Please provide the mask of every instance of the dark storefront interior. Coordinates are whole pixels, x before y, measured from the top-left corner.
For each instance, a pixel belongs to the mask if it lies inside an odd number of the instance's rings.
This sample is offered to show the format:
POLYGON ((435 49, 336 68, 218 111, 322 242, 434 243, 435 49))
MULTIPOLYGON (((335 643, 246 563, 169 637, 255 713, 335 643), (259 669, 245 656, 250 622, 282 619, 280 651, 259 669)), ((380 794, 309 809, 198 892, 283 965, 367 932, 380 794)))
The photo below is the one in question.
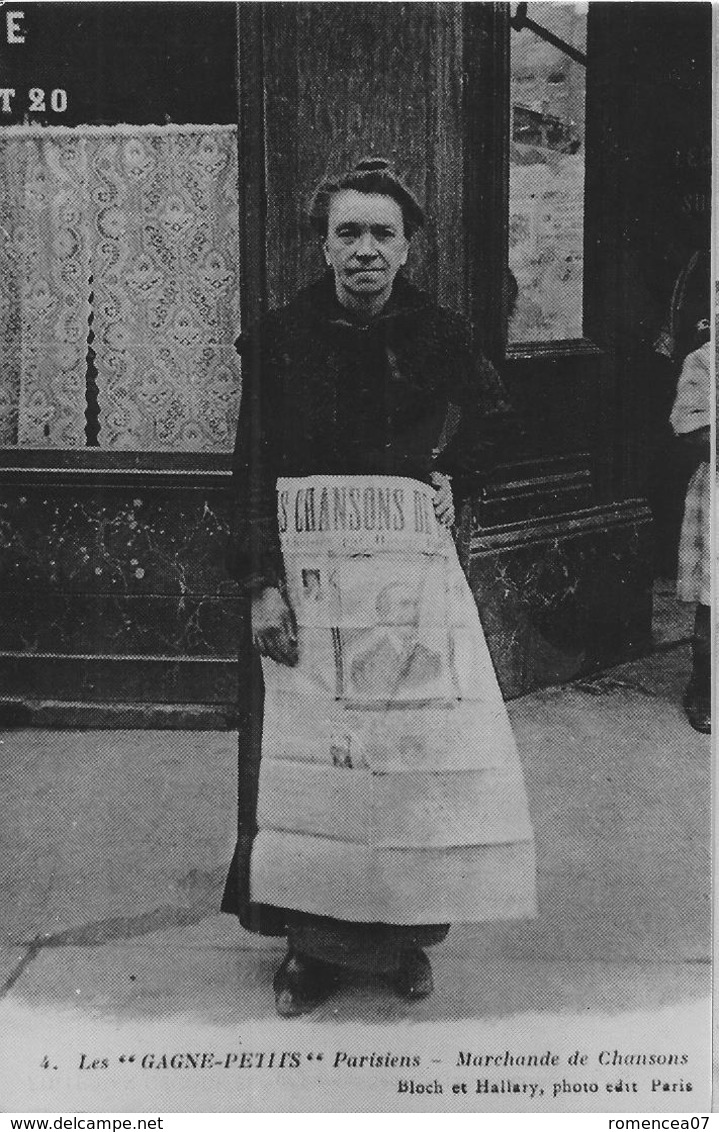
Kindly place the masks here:
MULTIPOLYGON (((667 316, 676 277, 692 253, 710 243, 711 85, 711 4, 591 3, 555 35, 581 37, 581 50, 551 55, 509 4, 33 4, 26 9, 23 42, 0 47, 5 83, 19 93, 0 123, 0 144, 14 145, 33 185, 26 138, 65 127, 110 127, 110 133, 85 133, 93 176, 109 169, 102 148, 120 123, 141 152, 124 166, 141 180, 143 144, 159 155, 174 126, 218 127, 202 153, 208 170, 236 123, 239 191, 230 236, 237 241, 239 270, 226 244, 204 275, 206 289, 235 291, 241 325, 287 300, 322 268, 315 239, 304 219, 304 204, 326 171, 373 152, 391 157, 427 206, 430 224, 412 252, 411 276, 444 304, 471 316, 521 415, 524 426, 489 483, 477 493, 459 536, 502 690, 509 697, 585 674, 650 647, 652 580, 673 574, 688 466, 667 425, 678 369, 654 347, 667 316), (22 94, 39 86, 47 88, 46 109, 30 112, 22 94), (508 256, 521 290, 513 323, 507 280, 508 256), (549 200, 564 226, 552 247, 546 236, 549 200), (581 314, 571 323, 564 299, 581 288, 581 314), (542 281, 550 279, 554 308, 541 308, 542 281), (52 91, 66 91, 67 109, 52 110, 52 91), (530 175, 543 178, 544 194, 526 189, 530 175)), ((236 700, 239 595, 225 570, 231 430, 238 406, 228 309, 217 354, 225 368, 214 425, 188 415, 179 431, 133 444, 131 427, 112 429, 104 394, 121 380, 102 366, 136 347, 103 336, 106 284, 93 267, 86 280, 87 330, 73 443, 58 443, 49 409, 37 431, 23 425, 22 380, 9 371, 0 466, 0 593, 5 611, 0 638, 0 706, 9 720, 56 726, 232 727, 236 700)), ((168 189, 168 227, 194 224, 192 196, 168 189)), ((172 316, 187 350, 207 348, 178 298, 172 316)), ((126 268, 136 292, 152 290, 153 259, 126 268)), ((107 222, 92 263, 108 263, 114 243, 126 237, 107 222)), ((13 236, 0 249, 6 278, 21 269, 13 236)), ((528 17, 546 26, 550 5, 528 4, 528 17)), ((17 219, 0 214, 6 234, 17 219)), ((7 316, 6 341, 18 338, 7 316)))

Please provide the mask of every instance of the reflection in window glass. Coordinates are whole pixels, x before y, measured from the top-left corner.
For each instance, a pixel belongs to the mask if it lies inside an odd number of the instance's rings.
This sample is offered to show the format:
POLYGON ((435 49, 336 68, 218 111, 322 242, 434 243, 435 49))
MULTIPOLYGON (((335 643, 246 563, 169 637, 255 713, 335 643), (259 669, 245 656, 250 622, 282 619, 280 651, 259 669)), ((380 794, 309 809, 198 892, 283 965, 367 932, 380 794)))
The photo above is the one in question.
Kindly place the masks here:
MULTIPOLYGON (((584 140, 586 67, 526 27, 511 33, 511 117, 509 206, 509 264, 518 284, 517 302, 509 321, 508 336, 510 344, 578 338, 582 336, 583 297, 582 293, 585 147, 584 140)), ((528 3, 527 17, 582 53, 586 51, 586 3, 528 3)))

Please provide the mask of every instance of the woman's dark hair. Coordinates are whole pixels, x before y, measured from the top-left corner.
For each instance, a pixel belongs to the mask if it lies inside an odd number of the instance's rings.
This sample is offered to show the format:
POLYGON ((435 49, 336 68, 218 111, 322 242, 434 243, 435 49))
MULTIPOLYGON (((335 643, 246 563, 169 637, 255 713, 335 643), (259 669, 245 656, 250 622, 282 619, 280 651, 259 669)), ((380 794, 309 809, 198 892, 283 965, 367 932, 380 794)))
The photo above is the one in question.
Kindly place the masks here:
POLYGON ((368 194, 381 194, 391 197, 400 205, 403 214, 405 238, 409 239, 424 223, 424 214, 420 205, 410 190, 395 173, 389 161, 383 158, 371 157, 357 162, 348 172, 322 182, 314 193, 309 211, 309 219, 312 226, 324 239, 327 235, 328 216, 331 198, 335 193, 345 190, 353 190, 368 194))

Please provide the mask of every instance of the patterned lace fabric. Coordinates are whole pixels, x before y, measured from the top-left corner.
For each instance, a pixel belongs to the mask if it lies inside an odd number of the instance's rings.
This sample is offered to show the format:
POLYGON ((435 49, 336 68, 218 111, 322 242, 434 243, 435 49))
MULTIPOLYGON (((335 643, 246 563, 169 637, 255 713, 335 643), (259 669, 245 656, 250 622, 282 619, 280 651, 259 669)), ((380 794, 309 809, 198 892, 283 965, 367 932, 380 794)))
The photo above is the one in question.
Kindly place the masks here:
POLYGON ((0 446, 6 447, 17 443, 18 427, 18 409, 20 397, 21 347, 22 341, 20 287, 21 269, 20 265, 21 249, 19 190, 25 179, 18 166, 23 148, 0 135, 0 348, 2 360, 0 371, 0 446))
POLYGON ((86 446, 88 363, 97 388, 100 448, 154 451, 230 451, 239 403, 239 364, 232 344, 239 330, 237 157, 235 128, 228 126, 116 127, 0 131, 0 267, 0 333, 4 356, 0 396, 0 444, 32 447, 77 448, 86 446))
POLYGON ((0 218, 2 245, 0 252, 0 341, 3 353, 0 387, 0 443, 31 447, 74 448, 84 446, 86 364, 89 308, 86 194, 87 157, 84 140, 67 132, 55 138, 37 132, 27 137, 10 129, 0 134, 0 218))

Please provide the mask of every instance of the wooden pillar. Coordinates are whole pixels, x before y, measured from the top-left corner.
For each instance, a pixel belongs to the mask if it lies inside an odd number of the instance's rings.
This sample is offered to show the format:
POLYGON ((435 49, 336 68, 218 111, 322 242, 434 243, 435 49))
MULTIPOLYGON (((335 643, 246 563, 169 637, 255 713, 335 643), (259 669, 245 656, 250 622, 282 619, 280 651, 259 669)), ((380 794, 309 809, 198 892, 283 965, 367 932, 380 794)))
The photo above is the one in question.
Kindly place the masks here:
POLYGON ((323 268, 315 236, 305 222, 307 204, 316 185, 329 174, 370 153, 390 158, 427 208, 428 227, 414 240, 408 269, 415 282, 452 308, 466 310, 463 197, 461 4, 364 4, 270 4, 264 12, 267 184, 267 285, 269 306, 284 304, 301 286, 317 276, 323 268))

